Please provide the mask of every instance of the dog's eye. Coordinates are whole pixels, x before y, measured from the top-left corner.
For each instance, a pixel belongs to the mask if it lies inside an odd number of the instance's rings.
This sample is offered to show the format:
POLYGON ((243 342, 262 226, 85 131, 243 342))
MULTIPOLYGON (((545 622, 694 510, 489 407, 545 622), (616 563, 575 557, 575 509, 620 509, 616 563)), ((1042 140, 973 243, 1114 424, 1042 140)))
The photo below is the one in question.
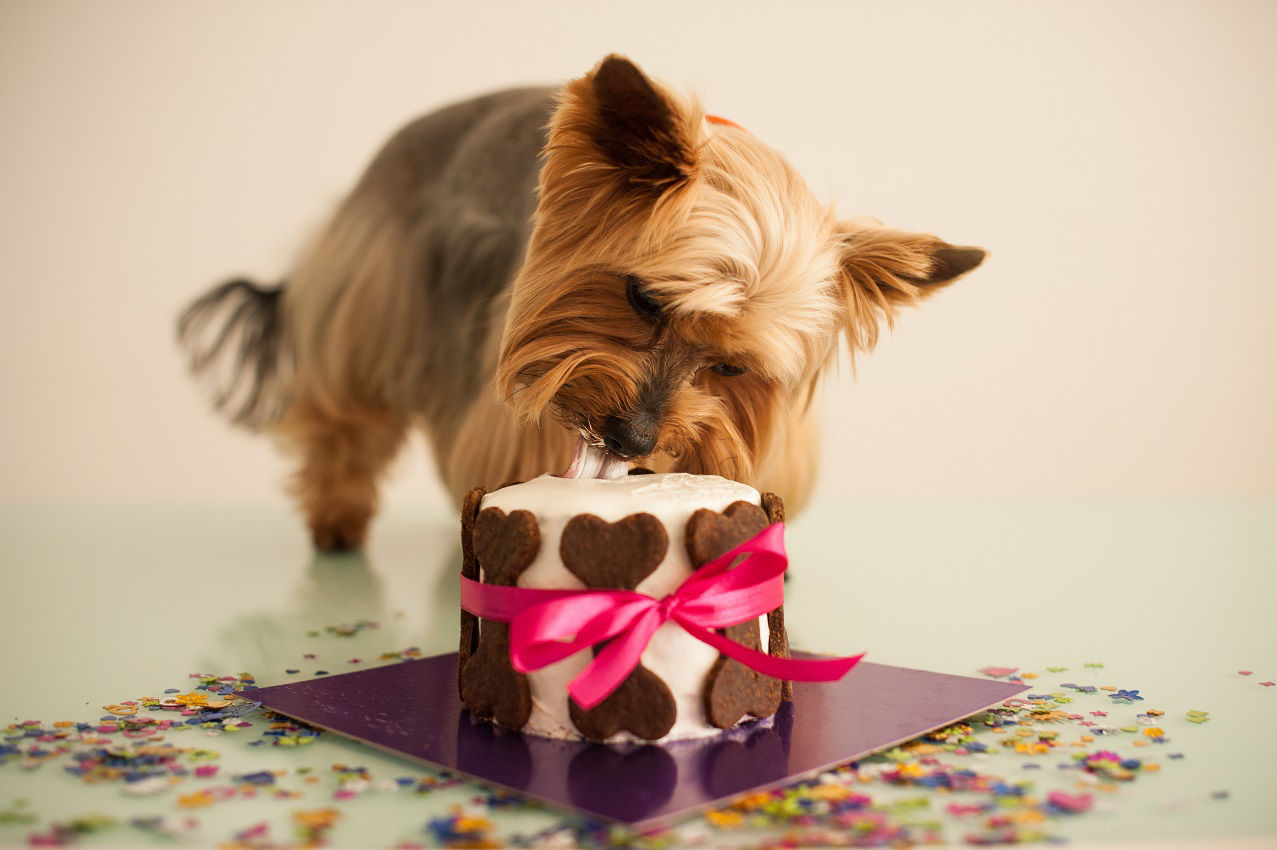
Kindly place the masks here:
POLYGON ((729 377, 733 377, 741 375, 747 372, 748 368, 742 365, 733 363, 722 362, 717 363, 712 366, 713 371, 722 376, 729 377))
POLYGON ((641 317, 647 321, 654 322, 659 320, 662 308, 661 302, 654 298, 650 292, 642 285, 642 281, 637 277, 629 276, 627 280, 627 298, 632 309, 641 317))

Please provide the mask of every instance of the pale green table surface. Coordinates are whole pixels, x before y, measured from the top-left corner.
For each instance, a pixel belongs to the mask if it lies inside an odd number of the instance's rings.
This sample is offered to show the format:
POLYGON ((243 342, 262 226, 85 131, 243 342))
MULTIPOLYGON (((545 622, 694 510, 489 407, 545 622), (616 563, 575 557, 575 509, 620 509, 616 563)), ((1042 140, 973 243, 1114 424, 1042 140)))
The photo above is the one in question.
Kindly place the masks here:
MULTIPOLYGON (((794 579, 787 585, 787 617, 793 646, 842 653, 868 650, 873 661, 969 675, 990 664, 1037 672, 1034 690, 1058 690, 1061 682, 1138 689, 1146 701, 1119 705, 1102 693, 1077 697, 1070 709, 1110 711, 1110 722, 1131 723, 1139 710, 1159 708, 1169 742, 1132 751, 1133 735, 1097 744, 1158 761, 1162 768, 1101 797, 1094 811, 1046 823, 1048 833, 1082 843, 1184 840, 1200 847, 1277 845, 1277 688, 1259 684, 1277 679, 1277 503, 1113 504, 902 502, 818 505, 792 523, 787 534, 794 579), (1207 724, 1188 723, 1188 710, 1209 711, 1207 724)), ((0 728, 27 721, 97 721, 107 704, 193 687, 190 673, 254 674, 260 686, 367 667, 385 653, 417 648, 424 656, 456 648, 458 547, 455 522, 441 510, 393 504, 376 524, 367 556, 315 557, 287 506, 259 508, 216 506, 8 506, 0 508, 0 558, 3 564, 0 728), (342 637, 328 628, 362 621, 378 624, 342 637)), ((434 843, 425 823, 483 792, 468 783, 422 795, 390 789, 391 780, 430 772, 331 735, 298 749, 248 745, 261 736, 262 721, 244 732, 209 738, 199 729, 168 737, 176 744, 218 751, 216 779, 187 779, 151 797, 130 797, 119 783, 87 784, 64 770, 68 756, 25 770, 16 758, 0 765, 0 844, 14 844, 91 814, 108 815, 117 825, 81 837, 84 843, 223 844, 254 824, 275 844, 295 841, 293 813, 332 807, 341 815, 325 839, 336 847, 434 843), (262 769, 282 772, 277 786, 299 792, 286 800, 264 793, 189 809, 177 805, 183 795, 262 769), (339 778, 332 764, 364 767, 374 785, 351 799, 334 800, 339 778), (157 816, 196 824, 179 838, 160 839, 128 825, 131 818, 157 816)), ((996 748, 970 767, 1036 783, 1034 793, 1075 788, 1050 755, 1037 770, 1024 769, 1025 758, 996 748)), ((748 829, 719 830, 693 818, 665 844, 758 844, 771 834, 748 829)), ((494 822, 496 837, 535 833, 563 819, 563 812, 479 809, 494 822)), ((929 802, 948 842, 963 841, 963 824, 944 814, 944 794, 929 802)), ((926 790, 877 785, 865 788, 876 800, 925 796, 926 790)))

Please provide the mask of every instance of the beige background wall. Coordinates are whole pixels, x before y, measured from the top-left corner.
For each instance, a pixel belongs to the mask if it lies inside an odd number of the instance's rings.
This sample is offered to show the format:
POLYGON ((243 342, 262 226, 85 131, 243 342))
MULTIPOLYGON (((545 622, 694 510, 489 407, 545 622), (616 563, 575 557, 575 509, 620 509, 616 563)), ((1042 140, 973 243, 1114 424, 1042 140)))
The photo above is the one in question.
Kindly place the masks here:
MULTIPOLYGON (((986 267, 903 320, 873 355, 828 383, 825 499, 839 486, 854 498, 1277 497, 1277 263, 1277 4, 1262 2, 985 3, 981 2, 329 3, 15 2, 0 2, 0 428, 0 500, 277 501, 286 466, 265 442, 231 430, 209 414, 172 344, 172 319, 183 303, 220 278, 239 273, 274 279, 388 133, 419 111, 502 85, 568 79, 613 50, 630 55, 656 77, 701 93, 712 111, 731 117, 789 155, 818 194, 841 209, 991 249, 986 267)), ((443 505, 419 442, 397 469, 390 499, 443 505)))

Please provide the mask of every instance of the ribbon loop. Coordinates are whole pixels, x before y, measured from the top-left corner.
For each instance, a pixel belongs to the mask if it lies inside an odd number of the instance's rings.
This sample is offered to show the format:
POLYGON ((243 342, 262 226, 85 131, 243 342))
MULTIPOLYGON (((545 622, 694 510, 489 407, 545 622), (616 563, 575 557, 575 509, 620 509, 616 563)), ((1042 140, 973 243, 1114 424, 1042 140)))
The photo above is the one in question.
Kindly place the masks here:
POLYGON ((787 563, 783 545, 783 525, 776 522, 748 541, 699 568, 673 593, 659 600, 631 590, 555 590, 487 585, 462 576, 461 607, 482 618, 510 623, 510 653, 513 669, 527 674, 593 646, 607 642, 569 685, 569 692, 583 708, 590 709, 610 695, 639 663, 642 653, 659 627, 672 619, 692 636, 766 676, 803 681, 833 681, 842 677, 864 656, 798 660, 773 656, 738 644, 713 631, 759 617, 783 604, 783 576, 787 563))

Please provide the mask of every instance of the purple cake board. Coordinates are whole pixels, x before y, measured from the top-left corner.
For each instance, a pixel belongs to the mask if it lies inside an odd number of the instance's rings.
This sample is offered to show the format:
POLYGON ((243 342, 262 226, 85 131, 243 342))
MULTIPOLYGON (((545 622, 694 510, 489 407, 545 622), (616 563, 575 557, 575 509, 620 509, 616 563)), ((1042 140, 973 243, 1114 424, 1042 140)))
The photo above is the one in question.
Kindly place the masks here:
POLYGON ((784 703, 772 721, 747 724, 710 738, 661 744, 615 745, 557 740, 509 732, 471 718, 457 697, 456 653, 317 679, 261 688, 243 694, 269 709, 411 760, 499 786, 594 818, 623 823, 640 830, 663 826, 744 793, 787 784, 944 727, 1028 690, 1024 685, 862 662, 839 682, 820 684, 795 682, 792 702, 784 703))

